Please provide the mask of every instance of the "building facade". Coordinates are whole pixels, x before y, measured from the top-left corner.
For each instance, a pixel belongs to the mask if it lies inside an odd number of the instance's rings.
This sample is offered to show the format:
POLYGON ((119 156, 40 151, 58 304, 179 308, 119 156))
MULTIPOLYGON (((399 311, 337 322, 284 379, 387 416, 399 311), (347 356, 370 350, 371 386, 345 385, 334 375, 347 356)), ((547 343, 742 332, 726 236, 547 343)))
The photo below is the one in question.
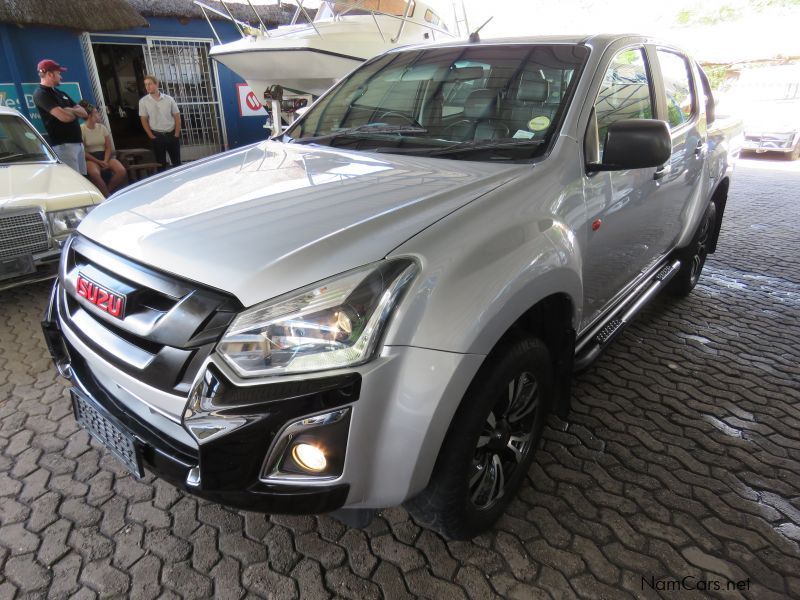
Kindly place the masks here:
MULTIPOLYGON (((42 124, 32 98, 38 82, 37 63, 44 58, 50 58, 67 67, 61 87, 76 101, 85 99, 105 109, 105 116, 116 148, 147 147, 147 139, 139 121, 138 102, 145 93, 143 77, 150 72, 161 80, 161 90, 175 98, 182 115, 182 155, 185 160, 191 160, 264 139, 268 133, 264 128, 266 112, 247 101, 248 88, 234 72, 210 59, 208 53, 215 39, 208 22, 201 17, 147 16, 148 25, 116 30, 84 32, 58 27, 0 22, 0 104, 20 110, 43 132, 42 124)), ((224 20, 216 20, 213 27, 223 44, 241 37, 234 24, 224 20)))

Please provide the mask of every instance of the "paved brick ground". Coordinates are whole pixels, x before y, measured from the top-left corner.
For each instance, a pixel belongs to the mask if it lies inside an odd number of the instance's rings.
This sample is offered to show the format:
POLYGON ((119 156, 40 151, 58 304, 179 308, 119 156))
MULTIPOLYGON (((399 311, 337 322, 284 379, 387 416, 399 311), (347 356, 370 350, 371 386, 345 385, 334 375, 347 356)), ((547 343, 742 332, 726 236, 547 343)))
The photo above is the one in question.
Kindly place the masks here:
POLYGON ((544 598, 703 597, 800 598, 800 281, 798 233, 800 165, 755 160, 742 162, 729 205, 721 245, 694 294, 681 302, 658 300, 578 382, 569 422, 553 421, 524 490, 494 531, 470 543, 449 543, 414 524, 403 509, 385 510, 366 531, 348 529, 329 517, 274 517, 231 511, 188 497, 158 480, 133 480, 73 423, 62 382, 55 376, 37 327, 46 300, 46 284, 0 293, 0 597, 82 598, 128 596, 137 598, 218 597, 328 598, 544 598), (742 582, 745 592, 726 591, 727 581, 742 582))

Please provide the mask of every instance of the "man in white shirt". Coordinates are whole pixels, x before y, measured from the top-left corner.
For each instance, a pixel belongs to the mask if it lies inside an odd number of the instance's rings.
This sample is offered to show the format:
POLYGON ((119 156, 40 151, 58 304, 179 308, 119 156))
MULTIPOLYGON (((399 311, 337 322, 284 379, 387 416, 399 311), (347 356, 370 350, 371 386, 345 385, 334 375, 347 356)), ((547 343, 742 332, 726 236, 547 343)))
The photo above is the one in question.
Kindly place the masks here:
POLYGON ((139 114, 144 129, 151 141, 156 160, 161 166, 159 170, 163 171, 166 167, 166 156, 168 153, 172 167, 181 165, 180 154, 180 142, 181 120, 178 108, 174 99, 169 95, 160 93, 158 79, 153 75, 147 74, 144 79, 145 87, 148 93, 139 101, 139 114))

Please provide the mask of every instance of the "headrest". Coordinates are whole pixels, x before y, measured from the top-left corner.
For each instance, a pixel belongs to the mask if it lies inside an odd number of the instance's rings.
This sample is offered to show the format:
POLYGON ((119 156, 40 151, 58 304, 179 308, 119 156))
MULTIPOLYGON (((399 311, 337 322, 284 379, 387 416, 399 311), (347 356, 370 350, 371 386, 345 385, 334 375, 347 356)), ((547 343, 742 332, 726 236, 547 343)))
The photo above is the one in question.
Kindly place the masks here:
POLYGON ((525 73, 520 80, 517 96, 517 100, 521 102, 526 102, 545 103, 549 97, 549 83, 545 78, 538 76, 534 76, 528 75, 528 79, 525 78, 525 73))
POLYGON ((466 98, 464 110, 464 117, 471 119, 486 119, 494 116, 496 100, 497 100, 497 91, 488 89, 479 89, 470 93, 466 98))

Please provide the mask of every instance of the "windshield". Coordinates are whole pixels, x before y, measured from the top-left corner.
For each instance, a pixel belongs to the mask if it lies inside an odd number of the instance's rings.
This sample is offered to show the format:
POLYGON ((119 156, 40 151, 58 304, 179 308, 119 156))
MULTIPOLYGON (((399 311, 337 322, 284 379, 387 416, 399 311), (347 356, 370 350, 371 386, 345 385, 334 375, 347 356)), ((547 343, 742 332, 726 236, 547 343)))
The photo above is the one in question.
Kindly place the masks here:
POLYGON ((325 0, 321 4, 314 19, 316 21, 320 21, 333 20, 336 16, 351 15, 363 15, 370 14, 374 11, 390 15, 399 16, 406 16, 410 18, 414 16, 415 3, 411 0, 411 6, 407 8, 408 0, 349 0, 345 2, 336 2, 333 0, 325 0))
POLYGON ((574 45, 486 45, 482 46, 435 48, 389 53, 367 63, 342 82, 308 111, 284 136, 285 141, 320 144, 355 149, 479 160, 527 160, 543 153, 557 130, 577 80, 576 74, 588 55, 586 47, 574 45))
POLYGON ((0 115, 0 164, 5 164, 13 162, 20 162, 53 161, 54 159, 48 148, 39 137, 24 120, 14 115, 0 115))

